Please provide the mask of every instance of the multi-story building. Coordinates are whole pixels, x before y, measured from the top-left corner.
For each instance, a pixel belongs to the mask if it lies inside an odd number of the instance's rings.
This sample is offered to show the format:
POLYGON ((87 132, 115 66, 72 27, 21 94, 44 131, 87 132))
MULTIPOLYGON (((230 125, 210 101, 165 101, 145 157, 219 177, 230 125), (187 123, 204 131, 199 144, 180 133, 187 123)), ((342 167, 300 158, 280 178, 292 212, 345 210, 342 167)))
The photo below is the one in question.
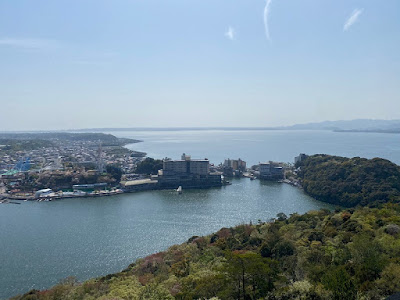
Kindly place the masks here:
POLYGON ((190 156, 183 154, 181 160, 164 160, 163 165, 163 169, 159 171, 158 181, 160 187, 176 187, 180 186, 185 187, 196 187, 221 186, 221 175, 219 174, 210 173, 210 165, 208 159, 198 160, 192 160, 190 156))
POLYGON ((208 175, 209 173, 210 165, 208 160, 191 160, 189 163, 189 172, 190 174, 203 175, 208 175))
POLYGON ((242 160, 240 158, 236 160, 228 159, 227 158, 224 162, 224 167, 231 168, 235 171, 237 170, 242 171, 242 172, 246 170, 246 162, 242 160))
POLYGON ((284 168, 277 163, 271 162, 265 163, 260 163, 259 166, 260 178, 262 179, 275 180, 279 180, 284 178, 284 168))
POLYGON ((300 162, 301 162, 309 156, 303 153, 300 153, 299 156, 295 157, 294 161, 295 163, 296 164, 300 162))
POLYGON ((183 160, 164 160, 163 163, 163 174, 165 175, 169 175, 182 174, 189 173, 190 167, 189 161, 183 160))

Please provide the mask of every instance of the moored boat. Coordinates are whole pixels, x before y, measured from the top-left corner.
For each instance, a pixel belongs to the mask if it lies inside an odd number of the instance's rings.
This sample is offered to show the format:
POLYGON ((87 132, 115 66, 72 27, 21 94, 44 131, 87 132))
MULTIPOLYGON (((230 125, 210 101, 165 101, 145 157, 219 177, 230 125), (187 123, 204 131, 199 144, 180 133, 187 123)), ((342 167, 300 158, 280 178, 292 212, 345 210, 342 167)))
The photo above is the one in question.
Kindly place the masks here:
POLYGON ((177 190, 175 190, 179 193, 177 194, 182 194, 182 186, 179 186, 177 190))

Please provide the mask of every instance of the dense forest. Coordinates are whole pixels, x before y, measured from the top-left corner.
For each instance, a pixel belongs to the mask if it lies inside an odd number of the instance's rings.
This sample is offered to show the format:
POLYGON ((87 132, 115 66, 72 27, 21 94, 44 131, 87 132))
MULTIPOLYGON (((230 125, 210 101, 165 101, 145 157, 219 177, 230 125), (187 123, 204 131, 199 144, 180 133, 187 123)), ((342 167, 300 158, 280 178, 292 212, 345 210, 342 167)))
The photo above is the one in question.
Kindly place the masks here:
POLYGON ((234 228, 224 228, 212 235, 204 237, 193 237, 183 244, 173 246, 166 251, 154 254, 137 261, 122 272, 79 283, 73 278, 68 278, 51 289, 42 291, 33 290, 24 295, 11 298, 15 300, 52 299, 80 299, 84 300, 95 299, 109 300, 126 299, 272 299, 276 300, 291 299, 380 299, 400 291, 400 205, 389 203, 377 208, 366 207, 357 209, 337 210, 331 213, 327 210, 311 211, 303 215, 293 214, 289 217, 280 213, 273 222, 250 225, 241 225, 234 228))
POLYGON ((341 206, 350 207, 358 205, 367 205, 390 202, 395 202, 400 200, 400 167, 390 161, 380 158, 368 159, 356 157, 350 158, 326 155, 315 155, 307 158, 296 166, 302 169, 298 174, 300 178, 305 191, 307 193, 318 200, 341 206))

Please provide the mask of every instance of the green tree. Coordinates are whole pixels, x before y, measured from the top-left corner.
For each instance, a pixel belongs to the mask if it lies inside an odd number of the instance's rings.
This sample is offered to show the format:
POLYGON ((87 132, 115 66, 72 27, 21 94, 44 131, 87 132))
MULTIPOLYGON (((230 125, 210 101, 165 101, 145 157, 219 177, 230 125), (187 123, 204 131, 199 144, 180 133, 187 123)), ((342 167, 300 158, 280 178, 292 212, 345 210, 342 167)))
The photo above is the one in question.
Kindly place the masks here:
POLYGON ((159 172, 157 171, 163 168, 163 165, 162 160, 156 160, 152 158, 147 158, 141 162, 137 164, 136 171, 136 173, 140 174, 144 174, 148 175, 152 174, 155 175, 159 172))
POLYGON ((106 172, 109 173, 118 183, 121 180, 122 174, 123 173, 121 169, 121 168, 118 167, 113 165, 107 165, 106 168, 106 172))
POLYGON ((227 251, 226 256, 227 262, 224 268, 232 286, 233 295, 235 299, 258 299, 267 295, 267 293, 273 289, 273 282, 276 276, 276 266, 275 262, 267 258, 263 258, 260 254, 248 251, 244 252, 240 251, 232 252, 227 251))
POLYGON ((340 267, 335 267, 328 271, 322 278, 322 282, 325 287, 332 292, 332 299, 337 300, 344 300, 342 299, 350 300, 356 298, 356 291, 355 286, 351 277, 343 266, 338 266, 340 267))
POLYGON ((367 205, 373 203, 384 203, 393 201, 400 196, 400 167, 389 161, 381 158, 367 159, 357 157, 353 158, 349 158, 326 155, 315 155, 307 158, 300 163, 301 170, 298 174, 300 178, 305 191, 318 200, 342 206, 351 207, 358 205, 367 205))
POLYGON ((374 241, 368 235, 363 234, 355 237, 353 242, 349 246, 352 255, 354 266, 355 275, 357 278, 360 285, 367 282, 371 282, 378 278, 380 274, 387 264, 387 260, 384 253, 381 248, 378 242, 374 241))

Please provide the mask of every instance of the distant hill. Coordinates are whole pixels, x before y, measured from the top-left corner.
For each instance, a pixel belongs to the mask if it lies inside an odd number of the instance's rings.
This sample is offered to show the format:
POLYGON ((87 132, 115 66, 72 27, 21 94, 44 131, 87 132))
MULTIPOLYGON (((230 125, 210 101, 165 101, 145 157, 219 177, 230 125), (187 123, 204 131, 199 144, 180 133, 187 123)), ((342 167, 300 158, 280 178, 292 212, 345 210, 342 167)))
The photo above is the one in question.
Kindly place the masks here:
POLYGON ((133 131, 207 131, 211 130, 234 131, 263 130, 326 130, 342 132, 369 132, 392 133, 400 133, 400 120, 389 120, 367 119, 357 119, 355 120, 349 120, 327 121, 310 123, 298 124, 287 126, 253 127, 249 126, 237 127, 135 127, 115 128, 109 127, 105 128, 88 128, 59 131, 43 132, 39 131, 3 132, 0 131, 0 137, 5 134, 8 135, 15 134, 13 135, 44 134, 47 140, 47 136, 51 135, 55 136, 61 134, 68 135, 68 133, 97 133, 110 132, 133 131))
POLYGON ((76 132, 96 132, 119 131, 193 131, 216 130, 234 131, 255 130, 330 130, 342 132, 352 131, 365 132, 377 132, 400 133, 400 120, 386 120, 364 119, 358 119, 356 120, 349 120, 329 121, 301 124, 297 124, 289 126, 263 127, 142 127, 120 128, 96 128, 73 130, 76 132))
POLYGON ((380 158, 368 159, 356 157, 354 158, 349 158, 319 154, 311 156, 296 165, 302 167, 299 173, 305 192, 318 200, 341 206, 352 207, 358 205, 366 205, 390 202, 399 202, 400 198, 400 167, 390 161, 380 158))
POLYGON ((292 130, 324 130, 347 131, 370 132, 385 132, 400 133, 400 120, 385 120, 363 119, 358 119, 354 120, 327 121, 316 123, 298 124, 284 127, 280 127, 281 129, 292 130))

